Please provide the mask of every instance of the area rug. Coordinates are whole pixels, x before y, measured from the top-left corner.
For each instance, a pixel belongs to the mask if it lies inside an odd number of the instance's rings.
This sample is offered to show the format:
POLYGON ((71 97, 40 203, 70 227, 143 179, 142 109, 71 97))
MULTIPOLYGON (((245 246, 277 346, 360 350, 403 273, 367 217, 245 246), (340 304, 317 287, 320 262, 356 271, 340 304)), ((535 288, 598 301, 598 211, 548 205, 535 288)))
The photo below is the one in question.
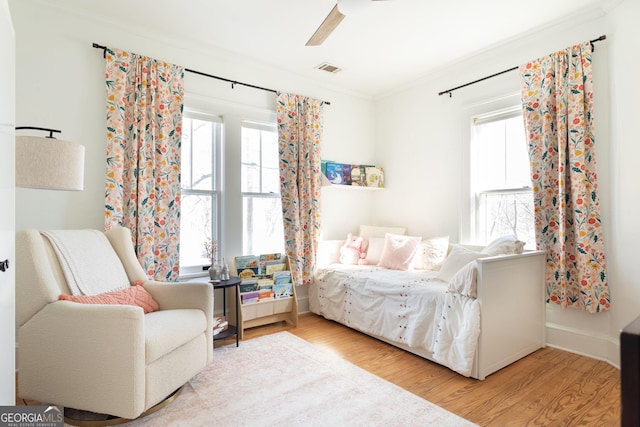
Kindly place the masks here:
POLYGON ((444 426, 451 427, 476 425, 354 365, 327 350, 315 346, 287 331, 261 337, 241 342, 239 347, 232 345, 215 349, 213 362, 185 386, 181 394, 167 407, 149 416, 124 424, 128 426, 346 426, 444 426))

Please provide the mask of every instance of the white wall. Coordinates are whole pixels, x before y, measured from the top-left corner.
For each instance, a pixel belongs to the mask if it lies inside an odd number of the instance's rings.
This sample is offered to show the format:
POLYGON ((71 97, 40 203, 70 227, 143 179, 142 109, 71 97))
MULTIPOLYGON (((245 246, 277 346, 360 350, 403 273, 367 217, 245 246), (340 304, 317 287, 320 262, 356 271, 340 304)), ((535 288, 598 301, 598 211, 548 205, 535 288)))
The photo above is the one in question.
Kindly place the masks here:
POLYGON ((15 370, 16 360, 13 348, 15 341, 15 279, 14 180, 15 128, 15 37, 7 1, 0 0, 0 55, 3 59, 3 65, 0 69, 0 151, 0 198, 3 204, 3 208, 0 212, 0 262, 8 261, 8 269, 0 270, 0 349, 0 405, 15 405, 15 370))
POLYGON ((516 71, 455 91, 452 96, 438 96, 439 92, 492 74, 575 44, 607 34, 607 40, 596 44, 593 56, 598 172, 604 235, 608 260, 608 272, 612 303, 610 312, 592 315, 573 309, 560 310, 556 305, 547 306, 548 344, 609 361, 616 366, 619 362, 619 330, 640 313, 639 263, 633 259, 640 229, 635 220, 639 206, 637 183, 640 179, 637 163, 639 149, 633 126, 640 114, 640 109, 632 94, 638 95, 638 85, 630 83, 638 66, 639 55, 637 45, 640 33, 632 17, 640 16, 640 2, 627 0, 611 11, 574 17, 572 21, 487 50, 413 84, 376 102, 376 158, 385 159, 387 190, 376 195, 373 222, 383 224, 406 225, 411 233, 425 237, 447 234, 455 241, 465 240, 460 228, 465 200, 463 193, 467 171, 465 140, 469 127, 463 120, 465 110, 479 103, 519 91, 519 77, 516 71))
MULTIPOLYGON (((92 47, 93 42, 130 51, 182 65, 191 69, 281 91, 298 93, 331 102, 326 108, 322 158, 349 163, 372 163, 373 155, 370 148, 374 138, 373 101, 327 87, 237 55, 189 41, 150 34, 58 8, 54 5, 33 1, 9 0, 10 9, 15 28, 17 57, 16 66, 16 125, 46 127, 63 130, 61 138, 85 145, 85 187, 83 192, 61 192, 16 188, 16 229, 31 228, 43 229, 92 228, 102 229, 104 225, 104 184, 106 141, 104 62, 102 51, 92 47)), ((242 111, 264 116, 275 111, 275 97, 273 93, 237 86, 233 90, 230 84, 218 80, 185 73, 186 99, 197 99, 199 105, 216 105, 228 123, 237 123, 244 118, 242 111)), ((371 222, 372 193, 366 192, 348 194, 339 191, 323 190, 323 237, 338 238, 356 230, 359 224, 371 222)), ((229 188, 225 214, 227 226, 223 231, 224 256, 229 259, 241 251, 241 206, 233 188, 229 188)), ((307 289, 303 286, 298 292, 301 311, 307 310, 307 289)), ((228 131, 226 144, 239 145, 239 132, 228 131)), ((226 174, 239 173, 239 169, 227 163, 226 174)), ((230 150, 226 160, 233 160, 235 150, 230 150)))
MULTIPOLYGON (((96 21, 93 17, 79 15, 42 3, 10 0, 11 11, 16 30, 17 58, 17 95, 16 124, 49 127, 62 130, 60 138, 81 143, 86 147, 85 188, 83 192, 57 192, 28 189, 17 189, 16 228, 103 228, 105 135, 104 62, 101 50, 92 48, 92 43, 120 48, 182 65, 188 68, 269 88, 298 93, 329 101, 331 105, 325 107, 325 124, 322 158, 353 163, 369 163, 373 160, 370 148, 373 137, 373 100, 360 98, 316 83, 231 53, 184 40, 169 39, 157 34, 148 34, 133 28, 124 28, 113 22, 96 21)), ((209 102, 220 107, 227 120, 234 121, 244 118, 234 112, 247 109, 259 112, 275 112, 275 94, 240 86, 232 89, 230 84, 218 80, 185 73, 185 91, 204 103, 209 102)), ((355 197, 346 197, 339 192, 326 192, 324 205, 326 230, 325 235, 340 236, 358 228, 358 224, 370 222, 370 194, 362 193, 355 197), (344 209, 354 210, 353 217, 345 222, 344 209)), ((231 251, 236 249, 232 241, 241 239, 231 233, 227 247, 231 251)), ((229 135, 228 145, 239 143, 239 135, 229 135)), ((226 213, 228 218, 242 217, 237 210, 226 213)), ((237 172, 237 168, 227 167, 228 173, 237 172)))
MULTIPOLYGON (((632 95, 638 95, 638 85, 630 83, 640 66, 639 52, 634 45, 640 37, 634 18, 640 15, 640 1, 627 0, 608 14, 576 16, 562 27, 554 27, 492 48, 375 101, 360 98, 298 77, 230 53, 187 42, 144 33, 46 7, 34 1, 9 0, 16 32, 17 62, 17 95, 16 124, 51 127, 63 130, 62 138, 82 143, 86 148, 85 191, 74 193, 17 189, 16 194, 16 228, 103 228, 103 198, 105 138, 104 119, 104 62, 101 52, 91 47, 93 41, 177 63, 195 69, 274 89, 296 92, 332 102, 326 109, 322 158, 351 163, 376 163, 386 168, 386 190, 377 192, 349 191, 331 188, 323 190, 323 237, 337 240, 363 223, 407 226, 410 233, 426 237, 447 234, 460 241, 460 211, 465 170, 463 110, 471 105, 519 90, 517 73, 513 72, 455 92, 451 98, 436 93, 604 34, 609 38, 597 44, 594 59, 598 166, 612 305, 610 313, 591 315, 571 309, 548 308, 550 344, 618 363, 618 331, 639 314, 640 286, 636 283, 640 265, 633 257, 640 232, 634 220, 640 204, 637 186, 640 170, 636 165, 639 154, 634 129, 640 110, 632 95)), ((249 106, 262 111, 273 110, 273 94, 237 86, 233 91, 228 84, 187 74, 185 90, 231 105, 249 106)))

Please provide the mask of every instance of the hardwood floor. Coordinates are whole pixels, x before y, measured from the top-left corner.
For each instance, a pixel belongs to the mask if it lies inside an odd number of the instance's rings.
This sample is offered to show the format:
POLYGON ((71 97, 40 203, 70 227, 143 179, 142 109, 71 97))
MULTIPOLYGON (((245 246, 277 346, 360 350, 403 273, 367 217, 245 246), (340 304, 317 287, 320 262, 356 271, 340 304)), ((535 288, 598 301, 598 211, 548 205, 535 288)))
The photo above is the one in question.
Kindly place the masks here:
MULTIPOLYGON (((464 418, 482 426, 510 427, 537 426, 620 426, 620 371, 606 363, 552 348, 542 349, 489 376, 483 381, 466 378, 446 368, 311 313, 300 316, 297 329, 283 322, 244 330, 244 340, 286 330, 326 350, 336 354, 356 365, 464 418)), ((235 343, 235 337, 215 342, 216 347, 235 343)), ((17 399, 16 405, 40 404, 17 399)))
MULTIPOLYGON (((286 330, 320 347, 339 355, 352 363, 466 419, 482 426, 620 426, 620 371, 604 362, 551 348, 542 349, 489 376, 483 381, 466 378, 448 369, 316 315, 306 314, 299 317, 299 327, 293 328, 283 322, 245 330, 244 340, 280 331, 286 330)), ((228 344, 232 342, 218 341, 215 346, 228 344)))

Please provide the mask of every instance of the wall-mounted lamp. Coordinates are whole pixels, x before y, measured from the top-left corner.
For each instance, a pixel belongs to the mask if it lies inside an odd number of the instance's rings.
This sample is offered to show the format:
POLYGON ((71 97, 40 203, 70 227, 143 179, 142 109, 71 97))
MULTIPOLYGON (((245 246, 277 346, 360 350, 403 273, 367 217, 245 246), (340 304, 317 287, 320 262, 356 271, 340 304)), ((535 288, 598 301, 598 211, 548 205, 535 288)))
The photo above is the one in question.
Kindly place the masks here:
POLYGON ((45 137, 25 136, 16 136, 15 158, 16 182, 17 187, 59 190, 74 190, 79 191, 83 190, 84 172, 84 146, 79 144, 54 138, 52 133, 62 133, 58 130, 45 128, 23 126, 25 127, 16 127, 16 130, 36 130, 49 132, 49 136, 45 137))
POLYGON ((337 8, 343 15, 348 16, 353 16, 358 15, 365 11, 371 4, 371 0, 337 0, 337 8))

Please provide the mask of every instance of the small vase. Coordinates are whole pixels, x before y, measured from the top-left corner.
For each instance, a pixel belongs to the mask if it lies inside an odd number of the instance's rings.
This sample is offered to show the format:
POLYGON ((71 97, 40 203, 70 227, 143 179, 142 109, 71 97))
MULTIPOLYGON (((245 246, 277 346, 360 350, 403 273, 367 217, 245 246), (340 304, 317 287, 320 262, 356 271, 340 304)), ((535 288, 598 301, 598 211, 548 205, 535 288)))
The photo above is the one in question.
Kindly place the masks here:
POLYGON ((217 279, 216 278, 217 274, 217 270, 215 264, 212 264, 209 269, 209 276, 211 280, 217 279))
POLYGON ((229 268, 227 263, 223 260, 221 271, 220 269, 221 280, 229 280, 229 268))

